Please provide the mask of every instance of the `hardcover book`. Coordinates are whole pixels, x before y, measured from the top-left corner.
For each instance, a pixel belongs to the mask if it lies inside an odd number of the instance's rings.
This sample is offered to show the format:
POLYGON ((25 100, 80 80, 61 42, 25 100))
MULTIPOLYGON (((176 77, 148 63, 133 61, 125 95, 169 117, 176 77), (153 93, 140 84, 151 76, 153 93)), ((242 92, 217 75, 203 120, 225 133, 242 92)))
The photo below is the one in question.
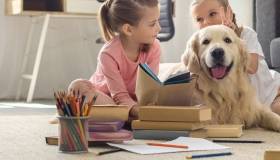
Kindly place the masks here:
POLYGON ((227 124, 223 124, 225 125, 208 125, 206 128, 207 132, 207 136, 210 138, 238 138, 242 136, 242 129, 243 125, 227 124))
POLYGON ((195 130, 200 129, 206 126, 202 123, 192 122, 167 122, 149 121, 135 120, 133 121, 132 122, 132 129, 136 130, 138 129, 155 130, 165 130, 180 131, 185 130, 183 131, 190 130, 195 130))
POLYGON ((105 122, 120 121, 127 121, 129 116, 129 110, 128 106, 114 105, 93 105, 95 106, 91 106, 90 113, 89 112, 90 120, 95 121, 105 122))
POLYGON ((88 140, 91 141, 128 141, 133 139, 133 135, 131 131, 126 130, 122 129, 123 130, 120 130, 116 132, 89 132, 88 135, 88 140))
POLYGON ((171 140, 175 139, 179 137, 185 137, 202 138, 206 138, 207 136, 205 130, 201 129, 203 130, 198 129, 200 130, 190 131, 180 131, 162 130, 133 130, 133 133, 134 139, 138 139, 155 140, 171 140))
POLYGON ((97 122, 90 120, 88 122, 88 131, 91 132, 113 132, 118 131, 124 126, 124 122, 123 121, 107 122, 97 122))
POLYGON ((196 82, 196 78, 190 74, 190 72, 183 70, 177 72, 172 74, 164 80, 162 81, 158 78, 156 74, 151 70, 147 64, 140 64, 138 68, 137 78, 136 85, 136 94, 139 104, 144 106, 147 105, 189 105, 200 104, 197 102, 201 102, 194 93, 195 86, 196 82))
POLYGON ((208 107, 204 105, 201 105, 197 106, 144 106, 139 108, 139 119, 145 121, 153 121, 182 122, 203 122, 211 120, 211 109, 208 107))
POLYGON ((188 136, 188 132, 186 131, 176 131, 158 130, 133 130, 133 135, 134 139, 139 139, 156 140, 171 140, 175 139, 179 137, 186 137, 188 136))
MULTIPOLYGON (((46 137, 45 138, 46 144, 51 145, 58 145, 59 137, 57 136, 48 136, 46 137)), ((106 144, 104 143, 100 143, 96 142, 88 141, 88 145, 91 146, 98 146, 106 144)))
POLYGON ((280 150, 279 149, 277 150, 269 150, 265 151, 264 158, 264 160, 279 160, 280 156, 280 150))

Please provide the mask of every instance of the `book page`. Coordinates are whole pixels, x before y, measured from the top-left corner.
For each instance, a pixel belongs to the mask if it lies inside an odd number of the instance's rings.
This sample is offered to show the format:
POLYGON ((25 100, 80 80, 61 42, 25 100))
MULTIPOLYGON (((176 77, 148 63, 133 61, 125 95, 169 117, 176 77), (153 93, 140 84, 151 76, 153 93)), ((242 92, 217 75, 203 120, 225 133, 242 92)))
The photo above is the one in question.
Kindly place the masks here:
POLYGON ((176 73, 169 76, 163 83, 164 85, 173 84, 183 83, 187 83, 191 81, 191 76, 190 72, 186 71, 183 71, 176 73))

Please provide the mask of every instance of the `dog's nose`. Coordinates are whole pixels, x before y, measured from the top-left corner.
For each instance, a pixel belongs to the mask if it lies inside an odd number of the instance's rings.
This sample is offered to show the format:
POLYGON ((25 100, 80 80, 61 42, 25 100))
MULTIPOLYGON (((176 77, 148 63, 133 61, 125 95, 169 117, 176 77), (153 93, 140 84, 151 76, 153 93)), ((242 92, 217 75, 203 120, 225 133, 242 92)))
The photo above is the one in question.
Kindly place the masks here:
POLYGON ((211 53, 212 57, 216 60, 223 60, 224 56, 224 50, 221 48, 218 48, 214 49, 211 53))

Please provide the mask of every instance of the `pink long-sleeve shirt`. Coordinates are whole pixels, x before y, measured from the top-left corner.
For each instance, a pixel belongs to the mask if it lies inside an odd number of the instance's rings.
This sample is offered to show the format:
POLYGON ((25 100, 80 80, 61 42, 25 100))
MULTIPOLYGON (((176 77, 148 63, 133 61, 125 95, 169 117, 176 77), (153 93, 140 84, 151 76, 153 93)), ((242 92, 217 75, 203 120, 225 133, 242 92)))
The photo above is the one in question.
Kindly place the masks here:
POLYGON ((96 72, 91 76, 90 80, 94 85, 97 89, 103 92, 112 97, 116 104, 127 105, 131 107, 137 103, 137 101, 135 93, 136 81, 138 66, 141 63, 147 63, 153 71, 154 73, 158 74, 159 68, 160 54, 161 54, 159 41, 155 40, 151 46, 149 52, 146 53, 142 52, 140 53, 136 62, 132 61, 127 57, 120 40, 119 37, 115 37, 115 38, 105 44, 101 50, 98 57, 98 62, 96 72))

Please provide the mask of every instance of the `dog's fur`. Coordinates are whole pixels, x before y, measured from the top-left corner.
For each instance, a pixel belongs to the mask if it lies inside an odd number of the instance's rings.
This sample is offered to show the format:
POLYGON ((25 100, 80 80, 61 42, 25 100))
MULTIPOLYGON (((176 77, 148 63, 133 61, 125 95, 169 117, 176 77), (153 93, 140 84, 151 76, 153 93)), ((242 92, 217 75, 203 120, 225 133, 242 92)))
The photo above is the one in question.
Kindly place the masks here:
POLYGON ((182 61, 186 66, 188 70, 194 74, 198 75, 197 86, 197 91, 206 104, 212 109, 212 123, 224 124, 228 123, 235 124, 243 124, 247 127, 258 126, 276 131, 280 131, 280 116, 279 116, 271 111, 268 106, 262 105, 256 97, 254 88, 251 85, 247 74, 248 60, 248 54, 241 39, 234 33, 234 31, 227 27, 222 25, 213 25, 205 28, 195 33, 188 42, 186 50, 182 57, 182 61))

